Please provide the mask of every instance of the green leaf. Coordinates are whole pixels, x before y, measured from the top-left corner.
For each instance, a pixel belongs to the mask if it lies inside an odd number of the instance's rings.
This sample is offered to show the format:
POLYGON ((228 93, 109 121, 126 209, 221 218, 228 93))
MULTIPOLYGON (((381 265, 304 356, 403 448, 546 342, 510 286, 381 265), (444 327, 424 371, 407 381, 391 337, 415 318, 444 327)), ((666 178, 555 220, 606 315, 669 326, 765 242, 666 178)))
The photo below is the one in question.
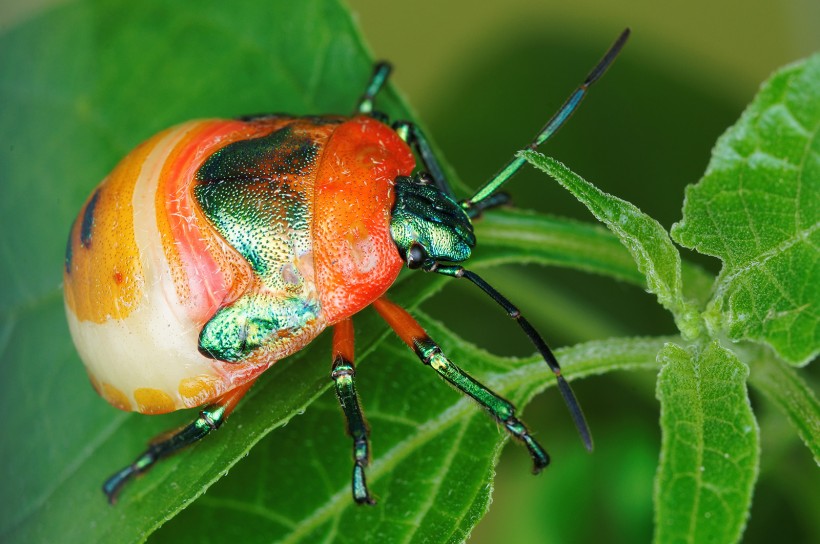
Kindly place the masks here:
MULTIPOLYGON (((118 412, 93 393, 68 335, 59 286, 67 230, 86 196, 128 150, 158 130, 190 118, 228 116, 271 110, 299 113, 350 111, 362 88, 350 82, 366 81, 371 63, 345 11, 333 0, 272 6, 255 2, 200 2, 188 12, 155 0, 133 4, 91 0, 63 6, 0 36, 0 99, 7 107, 0 119, 0 133, 9 145, 0 147, 0 225, 7 236, 0 237, 0 321, 0 376, 3 386, 0 409, 6 416, 0 450, 0 501, 0 539, 11 542, 136 541, 145 537, 201 495, 272 429, 283 426, 328 388, 329 338, 323 335, 303 351, 268 370, 218 436, 163 462, 125 491, 116 507, 108 507, 100 490, 101 481, 141 451, 149 437, 193 419, 190 411, 151 418, 118 412)), ((357 322, 357 339, 362 363, 385 336, 385 325, 368 311, 357 322)), ((441 286, 444 278, 408 278, 392 296, 411 308, 441 286)), ((398 118, 413 118, 388 88, 378 105, 398 118)), ((573 248, 556 239, 542 251, 557 262, 570 263, 573 248)), ((624 269, 616 252, 602 252, 595 265, 600 269, 624 269)), ((588 255, 613 244, 592 233, 585 242, 588 255)), ((526 247, 506 253, 506 259, 521 258, 526 247)), ((491 261, 487 254, 472 261, 477 266, 491 261)), ((459 499, 465 502, 480 500, 468 493, 459 499)), ((528 227, 527 232, 539 236, 538 228, 528 227)), ((517 234, 513 224, 505 232, 517 234)), ((310 427, 299 431, 310 437, 310 427)))
POLYGON ((813 455, 816 463, 820 466, 820 403, 809 385, 791 368, 787 364, 771 354, 767 348, 760 348, 752 352, 748 358, 751 371, 750 384, 769 398, 786 416, 813 455))
POLYGON ((506 255, 511 254, 516 262, 536 261, 540 264, 562 266, 609 276, 632 284, 645 285, 644 276, 637 271, 631 257, 615 236, 601 227, 563 218, 555 218, 519 209, 504 209, 485 215, 475 225, 476 234, 479 245, 476 251, 486 251, 491 254, 494 263, 512 262, 506 255))
POLYGON ((765 84, 738 122, 718 140, 705 175, 698 184, 687 188, 682 221, 673 227, 672 234, 678 242, 705 254, 719 257, 723 262, 714 298, 707 312, 707 324, 717 331, 724 331, 732 339, 748 339, 769 344, 785 359, 796 364, 806 363, 818 354, 820 347, 819 305, 820 291, 818 259, 820 203, 820 54, 782 69, 765 84))
MULTIPOLYGON (((224 479, 152 538, 153 542, 199 541, 225 527, 254 527, 254 534, 243 541, 306 543, 351 540, 358 542, 463 542, 488 506, 494 467, 507 435, 474 403, 446 385, 395 337, 369 355, 378 362, 357 369, 357 388, 371 427, 373 457, 367 479, 379 502, 375 508, 358 507, 352 502, 350 488, 351 446, 335 396, 330 391, 309 407, 305 415, 268 437, 224 479), (298 499, 288 490, 298 490, 298 499)), ((421 314, 419 319, 448 356, 497 392, 520 405, 553 381, 542 359, 513 360, 495 357, 457 339, 451 332, 421 314)), ((616 369, 656 366, 655 355, 664 342, 660 339, 634 339, 611 342, 595 342, 557 351, 569 379, 616 369)), ((524 448, 515 444, 520 471, 527 473, 531 464, 524 448)), ((578 456, 583 448, 577 441, 578 456)))
MULTIPOLYGON (((145 479, 115 509, 107 506, 99 488, 103 478, 140 452, 149 437, 192 418, 191 412, 153 418, 118 412, 94 395, 67 332, 60 288, 65 241, 69 227, 87 194, 130 149, 157 131, 191 118, 226 117, 271 110, 306 113, 351 111, 363 86, 372 66, 346 10, 333 0, 298 3, 278 3, 202 1, 185 10, 158 0, 134 3, 91 0, 62 6, 0 36, 0 100, 5 108, 0 120, 0 221, 4 235, 0 240, 0 319, 2 323, 0 409, 6 415, 0 449, 0 500, 0 540, 15 542, 125 541, 140 539, 197 497, 271 428, 282 425, 322 391, 327 384, 328 342, 325 337, 297 356, 275 366, 244 404, 239 426, 227 426, 221 440, 205 442, 199 462, 187 463, 184 454, 157 468, 155 479, 145 479), (253 433, 243 433, 242 421, 255 425, 253 433)), ((380 98, 380 107, 404 118, 411 117, 389 89, 380 98)), ((375 342, 383 331, 362 334, 361 342, 375 342)))
POLYGON ((642 212, 632 204, 604 192, 580 177, 558 161, 534 151, 529 150, 519 153, 529 162, 552 177, 568 190, 617 236, 631 254, 639 269, 645 276, 648 289, 658 297, 659 302, 673 314, 679 329, 686 338, 696 338, 700 333, 700 318, 692 304, 684 298, 680 256, 665 230, 658 222, 642 212))
POLYGON ((661 543, 671 542, 726 543, 738 541, 745 526, 758 469, 759 451, 757 425, 748 400, 745 382, 749 371, 730 351, 713 342, 700 352, 694 348, 687 350, 674 344, 667 344, 657 356, 662 365, 658 380, 657 394, 661 404, 662 450, 655 491, 656 514, 655 541, 661 543))

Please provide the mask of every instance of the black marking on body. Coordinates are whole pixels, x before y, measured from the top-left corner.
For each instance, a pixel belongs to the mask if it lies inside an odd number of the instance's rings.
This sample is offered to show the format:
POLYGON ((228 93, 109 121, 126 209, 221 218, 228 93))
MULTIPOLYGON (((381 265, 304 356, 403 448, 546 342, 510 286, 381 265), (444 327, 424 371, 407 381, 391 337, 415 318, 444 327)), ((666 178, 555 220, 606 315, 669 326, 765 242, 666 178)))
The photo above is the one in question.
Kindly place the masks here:
POLYGON ((197 172, 194 193, 202 211, 216 229, 251 265, 256 272, 272 281, 280 267, 275 264, 293 253, 291 237, 295 231, 307 238, 311 206, 305 193, 296 189, 291 180, 310 174, 318 160, 319 146, 305 135, 294 135, 291 127, 285 127, 264 137, 234 142, 211 155, 197 172))
POLYGON ((83 248, 87 248, 91 245, 92 239, 92 231, 94 224, 94 215, 100 194, 100 189, 98 188, 93 194, 84 211, 80 231, 80 242, 83 248))
POLYGON ((66 274, 70 274, 71 270, 71 266, 73 257, 73 245, 72 236, 76 223, 76 218, 72 223, 69 231, 69 235, 67 241, 65 253, 65 270, 66 274))

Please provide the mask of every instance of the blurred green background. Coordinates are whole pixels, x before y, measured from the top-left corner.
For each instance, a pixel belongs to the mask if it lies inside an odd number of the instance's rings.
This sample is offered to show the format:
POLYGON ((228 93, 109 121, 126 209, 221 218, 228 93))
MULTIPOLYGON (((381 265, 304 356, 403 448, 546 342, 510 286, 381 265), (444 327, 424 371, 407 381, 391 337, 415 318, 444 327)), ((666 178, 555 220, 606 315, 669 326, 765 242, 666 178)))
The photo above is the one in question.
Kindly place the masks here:
MULTIPOLYGON (((575 2, 508 0, 503 2, 443 1, 388 2, 348 0, 376 57, 395 63, 394 80, 463 182, 475 189, 533 135, 585 75, 624 26, 634 31, 625 51, 565 129, 543 149, 603 189, 631 201, 668 227, 679 218, 684 186, 700 179, 716 138, 736 120, 761 83, 776 68, 820 49, 820 4, 817 0, 677 2, 579 0, 575 2)), ((529 475, 529 463, 521 448, 508 447, 500 466, 492 508, 470 542, 647 542, 652 536, 652 488, 660 441, 653 374, 634 373, 599 377, 574 384, 596 438, 596 454, 586 456, 558 395, 551 391, 527 407, 526 419, 553 456, 553 466, 537 479, 529 475)), ((573 271, 532 267, 512 267, 487 271, 486 278, 520 306, 554 346, 610 336, 674 333, 674 324, 652 297, 633 287, 573 271)), ((745 542, 820 542, 820 524, 817 520, 820 484, 815 464, 783 417, 758 396, 752 397, 762 430, 762 467, 745 542)), ((498 354, 525 355, 533 349, 497 307, 456 282, 424 308, 464 337, 498 354)), ((553 183, 528 168, 507 187, 519 206, 590 221, 589 213, 553 183)), ((0 31, 30 17, 54 0, 3 1, 0 5, 0 31)), ((685 256, 716 272, 720 263, 684 252, 685 256)))

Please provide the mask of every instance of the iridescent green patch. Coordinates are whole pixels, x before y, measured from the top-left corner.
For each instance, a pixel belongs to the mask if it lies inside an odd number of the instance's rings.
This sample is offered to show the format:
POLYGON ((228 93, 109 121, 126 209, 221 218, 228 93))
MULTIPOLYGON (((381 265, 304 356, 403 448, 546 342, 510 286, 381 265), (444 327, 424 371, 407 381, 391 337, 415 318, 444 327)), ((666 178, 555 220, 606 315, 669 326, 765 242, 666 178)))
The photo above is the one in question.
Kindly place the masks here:
POLYGON ((309 283, 313 279, 304 277, 298 263, 311 249, 310 227, 312 210, 311 196, 298 183, 312 174, 321 147, 307 137, 295 134, 291 127, 285 127, 264 137, 236 142, 221 149, 208 158, 197 173, 194 194, 202 211, 220 235, 245 258, 261 281, 261 286, 218 311, 202 330, 199 343, 200 351, 207 356, 225 361, 239 361, 258 348, 273 349, 298 333, 319 315, 319 305, 309 283))
POLYGON ((396 199, 391 216, 391 235, 403 258, 414 243, 420 245, 428 258, 434 261, 462 262, 468 259, 476 242, 471 221, 460 205, 432 185, 424 184, 413 178, 398 177, 395 184, 396 199))
POLYGON ((307 137, 295 135, 289 125, 263 137, 238 141, 228 145, 211 155, 197 172, 197 181, 203 184, 233 179, 263 179, 272 180, 284 175, 304 175, 314 166, 318 149, 315 143, 307 137))
POLYGON ((280 297, 264 294, 253 293, 244 296, 231 305, 220 310, 204 327, 199 336, 199 351, 208 357, 229 362, 238 362, 260 347, 264 347, 275 350, 280 345, 287 342, 304 328, 305 324, 316 319, 320 310, 318 303, 295 297, 280 297))
POLYGON ((309 236, 310 205, 304 192, 295 189, 289 179, 307 175, 314 169, 319 147, 306 137, 294 136, 289 126, 264 137, 236 142, 216 152, 199 168, 194 194, 203 212, 217 230, 250 264, 266 285, 277 287, 281 265, 292 260, 294 236, 309 236))

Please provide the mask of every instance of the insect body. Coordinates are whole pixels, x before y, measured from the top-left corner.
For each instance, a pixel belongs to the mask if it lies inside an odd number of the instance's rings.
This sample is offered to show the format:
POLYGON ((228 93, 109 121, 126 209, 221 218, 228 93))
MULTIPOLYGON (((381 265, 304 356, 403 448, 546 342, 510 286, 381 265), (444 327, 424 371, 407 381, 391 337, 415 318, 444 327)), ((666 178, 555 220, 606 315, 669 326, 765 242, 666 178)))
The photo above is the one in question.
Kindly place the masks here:
MULTIPOLYGON (((361 411, 354 382, 352 316, 371 304, 423 361, 453 385, 479 402, 498 422, 528 447, 537 473, 550 462, 547 454, 515 415, 513 406, 472 378, 448 359, 408 313, 383 296, 403 266, 470 280, 502 306, 518 322, 550 366, 588 449, 592 440, 576 400, 547 345, 511 303, 476 274, 462 267, 476 243, 471 221, 483 211, 507 200, 497 191, 524 163, 516 157, 469 200, 456 201, 422 132, 408 122, 387 123, 384 116, 373 111, 373 99, 386 82, 390 66, 379 63, 353 117, 264 115, 233 120, 192 121, 161 132, 132 151, 90 196, 71 229, 65 259, 65 301, 71 334, 96 390, 116 408, 154 414, 204 405, 195 422, 151 446, 134 461, 106 481, 103 488, 112 503, 123 484, 163 457, 203 437, 220 426, 259 375, 277 361, 301 349, 327 327, 334 327, 332 377, 354 444, 353 497, 359 503, 373 503, 363 472, 369 461, 369 432, 361 411), (423 165, 417 172, 414 151, 423 165)), ((619 52, 629 33, 625 31, 599 64, 530 145, 539 146, 559 128, 619 52)))

